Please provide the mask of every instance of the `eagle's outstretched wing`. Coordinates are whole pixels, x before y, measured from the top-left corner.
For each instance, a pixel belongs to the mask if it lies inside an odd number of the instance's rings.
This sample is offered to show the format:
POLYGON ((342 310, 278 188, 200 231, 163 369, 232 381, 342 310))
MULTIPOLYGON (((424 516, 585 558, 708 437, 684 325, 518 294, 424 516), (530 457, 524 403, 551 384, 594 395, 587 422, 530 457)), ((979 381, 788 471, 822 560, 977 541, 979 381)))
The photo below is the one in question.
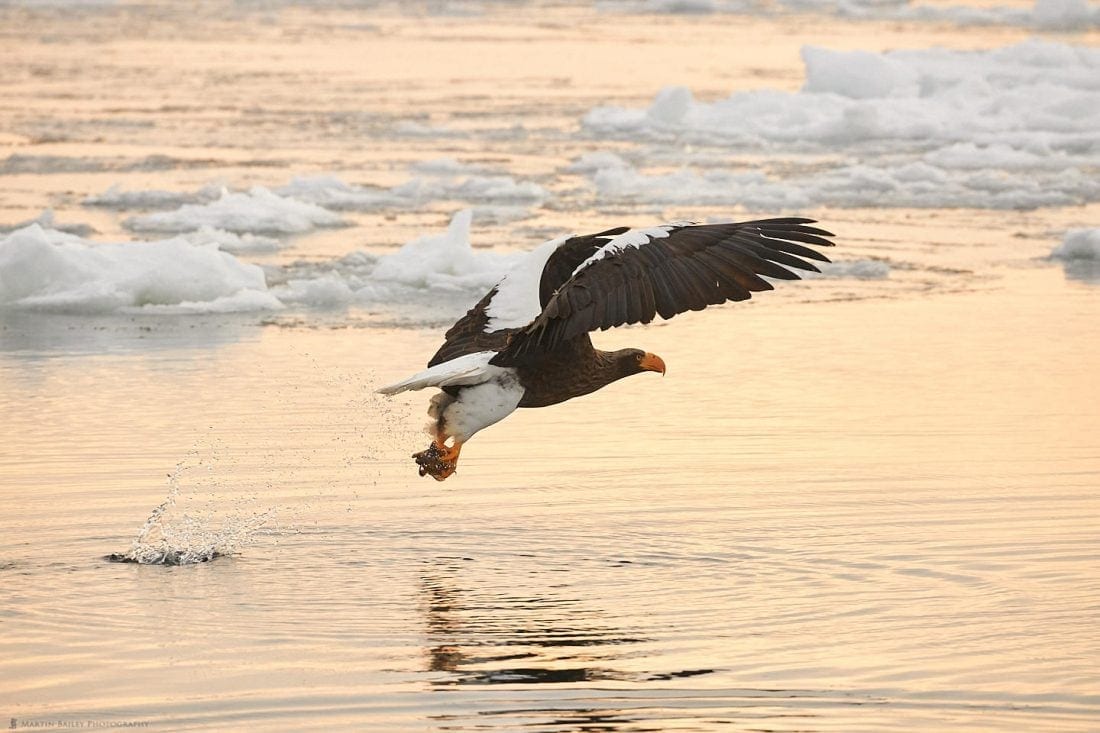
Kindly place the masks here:
POLYGON ((492 362, 501 366, 521 363, 589 331, 634 323, 648 323, 657 315, 667 319, 683 312, 733 300, 748 300, 752 292, 773 289, 765 278, 800 279, 792 270, 818 271, 809 260, 828 262, 828 257, 805 245, 830 246, 832 233, 810 226, 815 220, 800 218, 777 218, 746 222, 704 225, 677 223, 642 229, 616 229, 584 237, 573 237, 558 245, 546 258, 538 288, 541 312, 527 325, 510 334, 509 344, 492 362))

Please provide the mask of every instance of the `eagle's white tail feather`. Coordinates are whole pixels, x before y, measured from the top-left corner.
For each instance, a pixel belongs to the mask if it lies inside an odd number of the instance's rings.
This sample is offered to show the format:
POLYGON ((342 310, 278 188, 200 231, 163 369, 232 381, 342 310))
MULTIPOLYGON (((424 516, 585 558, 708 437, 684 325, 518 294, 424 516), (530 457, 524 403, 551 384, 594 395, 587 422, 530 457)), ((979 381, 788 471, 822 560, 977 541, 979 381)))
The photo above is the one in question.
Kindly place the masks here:
POLYGON ((438 364, 399 382, 379 388, 376 392, 386 395, 392 395, 411 390, 418 390, 429 387, 463 386, 481 383, 491 378, 501 368, 490 365, 489 361, 497 354, 493 350, 466 355, 438 364))

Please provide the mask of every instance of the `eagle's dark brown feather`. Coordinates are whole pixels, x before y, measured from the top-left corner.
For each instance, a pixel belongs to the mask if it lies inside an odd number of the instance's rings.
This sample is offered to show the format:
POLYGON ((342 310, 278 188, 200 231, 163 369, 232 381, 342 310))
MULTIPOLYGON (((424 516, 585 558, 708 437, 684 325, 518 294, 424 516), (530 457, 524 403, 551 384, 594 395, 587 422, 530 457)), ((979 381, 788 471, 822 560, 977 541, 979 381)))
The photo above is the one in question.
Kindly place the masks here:
POLYGON ((667 237, 654 238, 640 247, 628 246, 576 270, 612 238, 628 230, 622 228, 566 241, 547 261, 540 283, 540 299, 544 311, 529 325, 511 334, 507 347, 492 362, 500 366, 515 366, 544 360, 552 351, 590 331, 631 323, 647 323, 657 315, 666 319, 688 310, 699 310, 728 300, 746 300, 754 292, 774 288, 766 279, 799 279, 795 270, 819 271, 811 261, 828 262, 828 257, 805 245, 831 246, 830 232, 810 226, 812 219, 782 218, 727 224, 678 226, 670 230, 667 237))

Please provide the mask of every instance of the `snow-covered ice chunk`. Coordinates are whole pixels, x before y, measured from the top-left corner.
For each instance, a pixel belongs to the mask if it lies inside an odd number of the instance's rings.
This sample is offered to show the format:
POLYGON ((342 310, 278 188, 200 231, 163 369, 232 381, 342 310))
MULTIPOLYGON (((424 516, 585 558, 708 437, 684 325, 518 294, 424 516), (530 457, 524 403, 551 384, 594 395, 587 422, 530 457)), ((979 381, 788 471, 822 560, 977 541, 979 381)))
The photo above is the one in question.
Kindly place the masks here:
POLYGON ((122 210, 127 209, 172 209, 188 204, 204 203, 216 200, 221 195, 222 187, 217 184, 211 184, 194 191, 170 191, 157 189, 125 191, 116 184, 110 187, 103 193, 86 197, 82 203, 87 206, 92 206, 122 210))
POLYGON ((445 170, 413 178, 389 189, 372 188, 349 184, 332 175, 295 177, 289 184, 276 190, 279 194, 310 202, 333 209, 370 211, 385 208, 400 208, 416 206, 432 201, 456 201, 497 204, 538 203, 547 197, 547 191, 543 187, 531 182, 519 182, 510 176, 470 174, 454 175, 445 170))
POLYGON ((1006 4, 947 4, 911 2, 907 0, 778 0, 777 4, 767 4, 754 0, 606 0, 596 5, 602 12, 663 13, 721 12, 726 13, 765 14, 787 11, 833 15, 852 20, 924 22, 964 26, 1017 26, 1049 30, 1084 31, 1100 25, 1100 8, 1086 0, 1036 0, 1031 8, 1006 4))
POLYGON ((292 234, 307 232, 319 227, 339 227, 347 224, 338 214, 315 204, 276 194, 263 187, 254 187, 247 192, 230 192, 224 189, 218 199, 205 204, 186 204, 173 211, 152 213, 128 218, 122 223, 130 230, 145 232, 185 232, 199 229, 204 226, 239 233, 251 232, 256 233, 292 234))
POLYGON ((239 234, 207 226, 204 226, 197 230, 183 235, 186 239, 194 244, 201 245, 213 243, 221 250, 233 253, 260 253, 277 251, 286 244, 278 239, 249 233, 239 234))
POLYGON ((284 286, 273 289, 282 303, 304 305, 315 307, 339 307, 348 305, 355 300, 355 294, 348 281, 335 272, 329 272, 314 278, 289 279, 284 286))
POLYGON ((351 185, 334 175, 325 174, 310 176, 296 176, 286 185, 275 190, 277 194, 336 210, 368 210, 393 205, 397 201, 385 190, 351 185))
POLYGON ((1100 262, 1100 228, 1068 230, 1063 237, 1063 241, 1051 251, 1051 258, 1065 261, 1078 260, 1090 260, 1100 262))
POLYGON ((916 68, 886 54, 863 51, 835 51, 813 46, 804 46, 801 52, 806 71, 806 77, 802 92, 813 93, 831 93, 852 99, 872 99, 892 97, 916 97, 919 93, 919 77, 916 68))
MULTIPOLYGON (((699 102, 682 86, 661 90, 648 108, 597 107, 584 116, 583 126, 597 137, 657 143, 646 151, 663 165, 673 164, 684 145, 742 151, 766 151, 783 178, 770 173, 723 170, 711 163, 704 173, 688 169, 644 175, 618 158, 585 157, 573 164, 572 171, 587 173, 604 197, 647 203, 739 203, 755 208, 787 202, 805 205, 1024 208, 1100 201, 1096 172, 1100 154, 1100 49, 1034 40, 987 51, 956 51, 939 48, 881 53, 832 51, 814 47, 802 49, 807 78, 801 91, 757 90, 737 93, 716 102, 699 102)), ((682 162, 701 160, 697 151, 680 153, 682 162)))
POLYGON ((55 213, 51 208, 47 208, 35 218, 12 225, 0 226, 0 233, 10 232, 36 224, 45 229, 49 229, 79 236, 88 236, 95 233, 95 229, 90 225, 82 223, 65 224, 57 221, 55 213))
POLYGON ((1052 250, 1050 257, 1061 262, 1067 278, 1093 283, 1100 283, 1100 228, 1088 228, 1086 229, 1074 229, 1066 232, 1062 242, 1052 250))
POLYGON ((1090 4, 1087 0, 1036 0, 1030 24, 1040 28, 1059 30, 1082 30, 1091 26, 1100 25, 1100 8, 1090 4))
POLYGON ((0 309, 9 308, 82 313, 143 312, 158 310, 197 312, 218 312, 281 308, 282 304, 268 292, 263 272, 259 267, 242 262, 212 245, 196 245, 181 237, 153 242, 100 244, 33 225, 0 238, 0 309))
POLYGON ((597 151, 583 154, 567 166, 565 170, 572 173, 594 173, 601 170, 610 169, 622 169, 631 167, 623 158, 614 153, 603 151, 597 151))
POLYGON ((815 263, 821 272, 801 272, 797 273, 804 279, 822 278, 872 280, 884 279, 888 277, 891 269, 888 263, 878 260, 860 259, 858 260, 836 261, 828 263, 815 263))
POLYGON ((398 284, 423 288, 446 289, 487 289, 501 279, 517 256, 490 252, 476 252, 470 244, 469 233, 472 217, 471 210, 463 210, 454 215, 446 232, 442 234, 422 236, 407 243, 397 252, 381 257, 371 275, 371 281, 398 284))
POLYGON ((666 173, 647 173, 632 167, 600 169, 589 176, 598 197, 605 202, 665 205, 713 205, 736 206, 755 211, 792 211, 822 205, 845 207, 882 207, 1028 209, 1045 206, 1068 205, 1100 199, 1100 180, 1077 169, 1062 170, 1000 171, 996 169, 942 169, 919 160, 896 165, 848 165, 779 178, 757 171, 735 171, 716 169, 700 171, 684 168, 666 173))
POLYGON ((684 142, 774 150, 777 146, 792 150, 833 152, 840 148, 883 150, 907 149, 928 150, 960 142, 988 145, 998 143, 1019 147, 1043 138, 1051 150, 1088 150, 1095 153, 1100 140, 1100 128, 1094 123, 1100 106, 1100 49, 1034 40, 989 51, 957 51, 938 48, 877 53, 833 51, 812 46, 802 49, 807 78, 801 92, 787 92, 766 89, 735 93, 728 98, 710 103, 696 101, 681 87, 661 89, 648 109, 596 107, 583 118, 584 127, 597 136, 641 140, 679 140, 684 142))
POLYGON ((421 236, 408 242, 395 252, 379 255, 359 251, 329 262, 299 262, 282 268, 269 266, 267 270, 272 292, 285 304, 324 307, 360 304, 391 306, 395 303, 409 303, 429 297, 434 300, 450 296, 461 299, 459 303, 482 294, 498 282, 524 252, 476 251, 470 244, 469 233, 473 211, 464 210, 455 214, 445 232, 421 236))

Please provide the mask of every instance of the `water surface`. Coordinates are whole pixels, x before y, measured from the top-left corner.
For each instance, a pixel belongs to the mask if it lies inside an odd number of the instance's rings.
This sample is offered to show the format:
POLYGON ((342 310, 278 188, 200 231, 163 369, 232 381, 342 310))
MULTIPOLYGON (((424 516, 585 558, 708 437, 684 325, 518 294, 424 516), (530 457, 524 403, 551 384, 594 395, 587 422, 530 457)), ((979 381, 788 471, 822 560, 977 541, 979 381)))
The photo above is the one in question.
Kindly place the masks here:
MULTIPOLYGON (((839 235, 838 259, 886 263, 886 276, 787 283, 751 302, 596 336, 600 347, 640 346, 665 358, 668 376, 641 375, 560 407, 520 411, 467 445, 457 475, 442 484, 419 478, 409 454, 426 446, 423 393, 382 400, 371 389, 416 371, 439 344, 441 331, 477 294, 427 292, 414 302, 224 315, 101 315, 0 311, 0 714, 28 726, 147 724, 150 729, 617 731, 1094 730, 1099 716, 1100 429, 1096 283, 1043 259, 1066 227, 1096 223, 1096 203, 1031 211, 856 209, 809 211, 839 235), (184 567, 116 563, 175 484, 179 493, 166 519, 228 538, 249 521, 264 520, 231 555, 184 567)), ((812 42, 877 50, 905 46, 991 47, 1017 41, 1028 31, 1011 26, 982 29, 818 19, 818 26, 790 24, 784 16, 646 16, 552 6, 520 24, 501 8, 473 17, 269 4, 207 8, 182 27, 173 10, 126 6, 74 10, 3 8, 18 72, 5 80, 5 127, 4 220, 14 224, 52 206, 60 220, 94 225, 100 239, 130 239, 122 213, 79 203, 117 182, 127 189, 192 190, 213 180, 275 187, 304 172, 331 171, 381 186, 405 180, 408 163, 455 155, 540 182, 551 194, 522 221, 474 224, 475 242, 515 249, 567 230, 740 212, 599 202, 561 167, 581 153, 622 144, 592 140, 577 128, 581 115, 603 101, 646 105, 661 84, 690 82, 698 95, 754 86, 799 87, 798 46, 812 42)), ((440 229, 460 202, 435 200, 412 208, 350 213, 352 227, 303 235, 281 252, 251 258, 277 268, 298 260, 324 263, 361 247, 384 254, 411 237, 440 229)))

